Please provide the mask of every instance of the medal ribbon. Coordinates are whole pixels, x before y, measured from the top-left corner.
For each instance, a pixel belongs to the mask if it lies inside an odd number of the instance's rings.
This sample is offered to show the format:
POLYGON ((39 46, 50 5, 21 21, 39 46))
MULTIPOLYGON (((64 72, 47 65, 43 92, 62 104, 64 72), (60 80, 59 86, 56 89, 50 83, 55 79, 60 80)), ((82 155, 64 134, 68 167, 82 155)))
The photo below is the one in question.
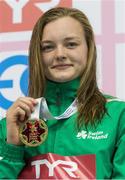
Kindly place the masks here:
POLYGON ((40 111, 42 115, 43 118, 45 119, 49 119, 56 120, 65 119, 71 116, 77 112, 77 100, 75 99, 70 106, 66 109, 64 113, 59 116, 55 116, 55 117, 51 114, 48 108, 46 100, 43 96, 41 99, 41 106, 40 111))
POLYGON ((39 114, 41 115, 44 120, 50 119, 53 120, 57 120, 64 119, 68 118, 77 112, 77 99, 74 100, 70 106, 66 109, 64 113, 58 116, 56 116, 54 117, 49 110, 48 107, 46 100, 44 97, 39 98, 37 99, 38 103, 35 108, 35 110, 31 115, 30 120, 38 118, 39 120, 39 114))
POLYGON ((29 120, 33 120, 37 119, 38 121, 40 114, 40 110, 41 102, 41 98, 37 98, 39 99, 36 99, 38 103, 37 104, 35 107, 35 108, 34 112, 32 112, 30 117, 29 120))

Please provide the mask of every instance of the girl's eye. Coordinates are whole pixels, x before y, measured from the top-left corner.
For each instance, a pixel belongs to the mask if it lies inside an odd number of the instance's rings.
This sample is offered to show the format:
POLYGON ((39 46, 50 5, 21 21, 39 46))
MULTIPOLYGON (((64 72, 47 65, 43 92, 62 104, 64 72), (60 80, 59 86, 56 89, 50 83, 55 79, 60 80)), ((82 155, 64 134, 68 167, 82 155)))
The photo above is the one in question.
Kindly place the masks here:
POLYGON ((66 46, 71 49, 75 48, 77 45, 77 43, 75 42, 68 42, 66 46))
POLYGON ((52 45, 43 45, 42 47, 42 51, 45 52, 49 52, 53 50, 54 46, 52 45))

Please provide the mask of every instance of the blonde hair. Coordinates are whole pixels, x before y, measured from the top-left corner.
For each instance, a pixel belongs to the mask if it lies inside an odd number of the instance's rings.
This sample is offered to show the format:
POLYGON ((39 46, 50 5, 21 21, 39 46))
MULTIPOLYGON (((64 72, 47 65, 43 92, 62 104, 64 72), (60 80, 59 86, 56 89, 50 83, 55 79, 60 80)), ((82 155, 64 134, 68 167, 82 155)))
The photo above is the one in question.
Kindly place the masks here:
POLYGON ((78 89, 77 97, 78 101, 78 113, 77 124, 79 129, 84 123, 86 127, 89 123, 95 126, 96 122, 100 122, 106 110, 105 109, 105 102, 106 102, 105 98, 99 90, 97 85, 96 74, 96 49, 93 30, 90 24, 88 19, 84 13, 77 9, 73 8, 57 7, 59 8, 55 8, 51 9, 42 15, 38 20, 35 26, 34 27, 30 43, 29 54, 29 96, 36 98, 43 96, 46 84, 46 79, 44 74, 41 53, 41 41, 43 30, 46 25, 47 24, 62 17, 68 16, 73 18, 77 20, 81 25, 85 36, 88 49, 88 52, 87 63, 83 73, 81 77, 80 86, 78 89))

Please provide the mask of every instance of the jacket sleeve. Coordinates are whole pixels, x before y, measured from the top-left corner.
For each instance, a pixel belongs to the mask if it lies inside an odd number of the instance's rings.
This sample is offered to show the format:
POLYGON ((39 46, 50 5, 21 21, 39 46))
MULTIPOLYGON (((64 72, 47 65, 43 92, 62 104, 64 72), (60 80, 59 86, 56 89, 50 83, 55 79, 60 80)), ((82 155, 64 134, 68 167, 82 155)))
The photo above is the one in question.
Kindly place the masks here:
POLYGON ((114 153, 113 164, 113 170, 112 179, 125 179, 125 110, 124 110, 121 116, 120 116, 118 128, 117 141, 116 145, 116 149, 114 153))
POLYGON ((11 144, 7 144, 6 141, 6 123, 5 119, 4 119, 0 121, 0 179, 16 179, 21 171, 25 164, 24 159, 24 147, 22 146, 16 146, 11 144))

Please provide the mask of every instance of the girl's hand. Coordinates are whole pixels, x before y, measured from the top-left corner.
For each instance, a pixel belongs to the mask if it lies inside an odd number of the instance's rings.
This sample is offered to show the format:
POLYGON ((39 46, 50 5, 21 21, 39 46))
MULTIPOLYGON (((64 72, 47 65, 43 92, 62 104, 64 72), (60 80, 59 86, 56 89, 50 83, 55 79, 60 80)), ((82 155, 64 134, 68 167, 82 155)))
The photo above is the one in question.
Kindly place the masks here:
POLYGON ((20 97, 22 98, 18 98, 8 110, 6 115, 7 123, 7 143, 12 144, 18 145, 22 145, 22 144, 19 137, 19 129, 20 123, 24 123, 24 121, 25 121, 29 118, 31 114, 34 110, 35 106, 37 103, 36 99, 29 97, 20 97))

